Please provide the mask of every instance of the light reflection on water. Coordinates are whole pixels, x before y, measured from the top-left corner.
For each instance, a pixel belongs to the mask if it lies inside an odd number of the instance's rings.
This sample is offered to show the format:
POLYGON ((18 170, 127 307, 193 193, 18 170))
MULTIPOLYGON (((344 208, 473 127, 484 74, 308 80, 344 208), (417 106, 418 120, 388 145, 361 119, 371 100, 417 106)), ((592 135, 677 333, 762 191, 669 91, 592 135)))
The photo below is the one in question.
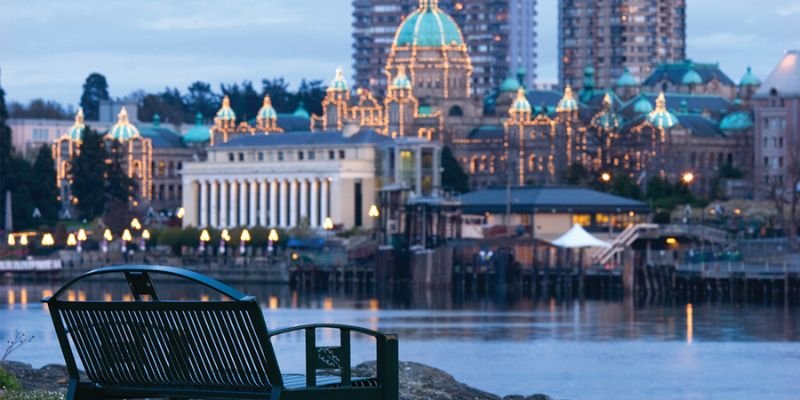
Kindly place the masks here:
MULTIPOLYGON (((270 328, 318 321, 353 324, 399 334, 401 359, 422 362, 444 369, 460 380, 497 394, 544 392, 558 398, 583 399, 674 399, 751 398, 795 399, 800 383, 800 309, 719 304, 671 304, 636 306, 631 299, 620 301, 561 302, 526 298, 484 297, 463 297, 444 291, 400 292, 387 295, 297 292, 285 286, 235 285, 238 290, 258 297, 270 328)), ((10 357, 37 365, 64 363, 47 312, 37 300, 52 294, 56 284, 0 285, 0 339, 10 336, 16 328, 36 337, 34 343, 23 347, 10 357)), ((77 300, 132 300, 125 285, 94 282, 69 291, 65 297, 77 300)), ((303 371, 302 333, 273 340, 283 369, 286 373, 303 371)), ((162 287, 161 298, 220 300, 219 295, 187 285, 172 283, 162 287)), ((370 340, 354 338, 354 363, 374 358, 370 340)), ((339 341, 333 331, 320 332, 321 345, 339 341)))

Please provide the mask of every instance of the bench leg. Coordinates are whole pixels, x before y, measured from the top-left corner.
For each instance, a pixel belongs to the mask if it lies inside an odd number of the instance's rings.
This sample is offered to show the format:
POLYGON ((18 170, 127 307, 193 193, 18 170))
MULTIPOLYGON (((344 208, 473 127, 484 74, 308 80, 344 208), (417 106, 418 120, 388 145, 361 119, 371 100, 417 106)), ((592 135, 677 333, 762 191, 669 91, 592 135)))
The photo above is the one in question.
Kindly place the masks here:
POLYGON ((69 381, 67 393, 66 400, 93 400, 97 398, 93 393, 89 385, 84 383, 79 382, 77 379, 70 379, 69 381))
POLYGON ((271 393, 270 400, 279 400, 281 396, 281 391, 283 390, 279 387, 273 387, 271 393))

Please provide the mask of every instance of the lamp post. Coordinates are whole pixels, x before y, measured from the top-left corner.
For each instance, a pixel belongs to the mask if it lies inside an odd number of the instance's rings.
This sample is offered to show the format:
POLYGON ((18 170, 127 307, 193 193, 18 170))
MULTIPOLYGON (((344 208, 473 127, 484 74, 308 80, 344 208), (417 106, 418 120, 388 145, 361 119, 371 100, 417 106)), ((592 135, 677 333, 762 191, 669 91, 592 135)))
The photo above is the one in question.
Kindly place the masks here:
POLYGON ((140 222, 137 218, 134 217, 131 222, 131 224, 130 224, 132 229, 137 230, 137 231, 142 229, 142 226, 140 222))
POLYGON ((51 233, 45 233, 42 238, 41 243, 42 246, 49 247, 53 246, 55 243, 53 236, 51 233))
POLYGON ((77 239, 78 242, 76 246, 76 251, 79 253, 83 252, 82 251, 82 243, 87 240, 86 231, 82 228, 78 230, 77 239))
POLYGON ((103 237, 104 240, 101 244, 101 249, 104 254, 105 254, 106 258, 106 263, 110 262, 109 256, 108 255, 110 242, 113 240, 113 236, 110 230, 111 229, 106 228, 104 232, 103 237))
POLYGON ((121 237, 122 241, 121 246, 121 252, 123 256, 124 261, 128 263, 128 250, 127 243, 131 241, 132 240, 132 236, 129 230, 125 229, 121 237))
POLYGON ((219 247, 219 253, 223 255, 224 255, 223 262, 225 264, 227 264, 227 257, 226 250, 227 244, 231 239, 229 232, 226 228, 222 230, 221 235, 219 247))
POLYGON ((146 242, 150 240, 151 236, 150 232, 148 229, 144 229, 141 234, 140 247, 141 251, 146 251, 147 246, 146 242))
POLYGON ((74 233, 70 233, 68 236, 66 243, 68 247, 76 247, 78 243, 76 236, 74 233))
POLYGON ((24 234, 20 237, 20 241, 19 242, 21 246, 27 246, 29 242, 26 234, 24 234))
POLYGON ((272 256, 274 251, 274 243, 278 243, 279 237, 278 233, 275 228, 271 229, 268 235, 268 252, 270 256, 272 256))
POLYGON ((326 217, 323 222, 323 228, 326 232, 326 241, 327 241, 329 237, 329 233, 333 228, 333 222, 331 218, 330 217, 326 217))
POLYGON ((200 236, 199 241, 200 239, 199 249, 198 249, 201 254, 204 254, 205 252, 206 243, 210 241, 211 239, 210 235, 207 229, 203 229, 200 236))
POLYGON ((9 233, 7 239, 7 243, 9 247, 12 247, 16 245, 16 241, 14 236, 13 233, 9 233))
POLYGON ((176 214, 177 218, 182 219, 185 215, 185 211, 184 207, 180 207, 176 210, 176 214))
POLYGON ((250 241, 251 237, 249 232, 246 228, 242 230, 240 237, 240 247, 239 249, 240 255, 246 256, 246 243, 250 241))
POLYGON ((373 228, 374 236, 377 237, 380 228, 378 224, 379 220, 378 219, 380 216, 380 212, 377 206, 378 205, 373 204, 370 208, 368 212, 368 214, 373 220, 373 228))

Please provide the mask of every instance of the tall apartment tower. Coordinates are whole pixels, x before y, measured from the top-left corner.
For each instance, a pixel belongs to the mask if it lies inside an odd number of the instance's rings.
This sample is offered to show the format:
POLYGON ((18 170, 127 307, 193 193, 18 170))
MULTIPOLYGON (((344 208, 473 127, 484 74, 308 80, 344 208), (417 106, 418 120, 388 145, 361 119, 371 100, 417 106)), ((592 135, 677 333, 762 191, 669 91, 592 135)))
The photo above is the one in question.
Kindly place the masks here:
MULTIPOLYGON (((531 87, 536 77, 536 0, 440 0, 437 5, 452 17, 461 28, 461 32, 468 47, 473 69, 471 86, 474 94, 483 95, 498 87, 505 78, 524 71, 525 84, 531 87)), ((419 6, 419 0, 353 0, 353 23, 354 82, 357 87, 366 87, 379 94, 384 94, 387 82, 384 70, 396 30, 403 18, 419 6)))
POLYGON ((559 0, 559 82, 564 86, 568 84, 576 88, 584 87, 584 72, 589 65, 595 69, 595 87, 610 88, 626 68, 642 81, 657 63, 680 61, 686 59, 686 0, 559 0))

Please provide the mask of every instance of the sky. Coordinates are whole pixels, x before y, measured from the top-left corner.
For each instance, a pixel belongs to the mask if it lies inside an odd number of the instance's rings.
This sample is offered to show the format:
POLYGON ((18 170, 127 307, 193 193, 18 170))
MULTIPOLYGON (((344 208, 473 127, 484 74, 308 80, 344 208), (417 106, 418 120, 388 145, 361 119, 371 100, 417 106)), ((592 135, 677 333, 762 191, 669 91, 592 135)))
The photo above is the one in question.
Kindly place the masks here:
MULTIPOLYGON (((67 105, 78 104, 83 82, 91 72, 99 72, 107 76, 111 97, 123 97, 139 89, 154 93, 168 86, 184 90, 192 81, 209 81, 218 92, 219 84, 251 80, 259 87, 262 78, 285 77, 295 88, 302 78, 331 80, 336 68, 342 66, 351 77, 351 0, 276 0, 260 1, 226 0, 119 1, 115 0, 48 1, 42 0, 0 0, 0 83, 6 91, 8 100, 26 102, 36 98, 52 99, 67 105)), ((786 50, 800 48, 800 32, 796 29, 800 16, 800 0, 687 0, 688 57, 699 62, 717 62, 732 79, 738 81, 748 65, 764 80, 786 50)), ((541 83, 555 83, 557 79, 557 0, 538 0, 538 76, 541 83)))

